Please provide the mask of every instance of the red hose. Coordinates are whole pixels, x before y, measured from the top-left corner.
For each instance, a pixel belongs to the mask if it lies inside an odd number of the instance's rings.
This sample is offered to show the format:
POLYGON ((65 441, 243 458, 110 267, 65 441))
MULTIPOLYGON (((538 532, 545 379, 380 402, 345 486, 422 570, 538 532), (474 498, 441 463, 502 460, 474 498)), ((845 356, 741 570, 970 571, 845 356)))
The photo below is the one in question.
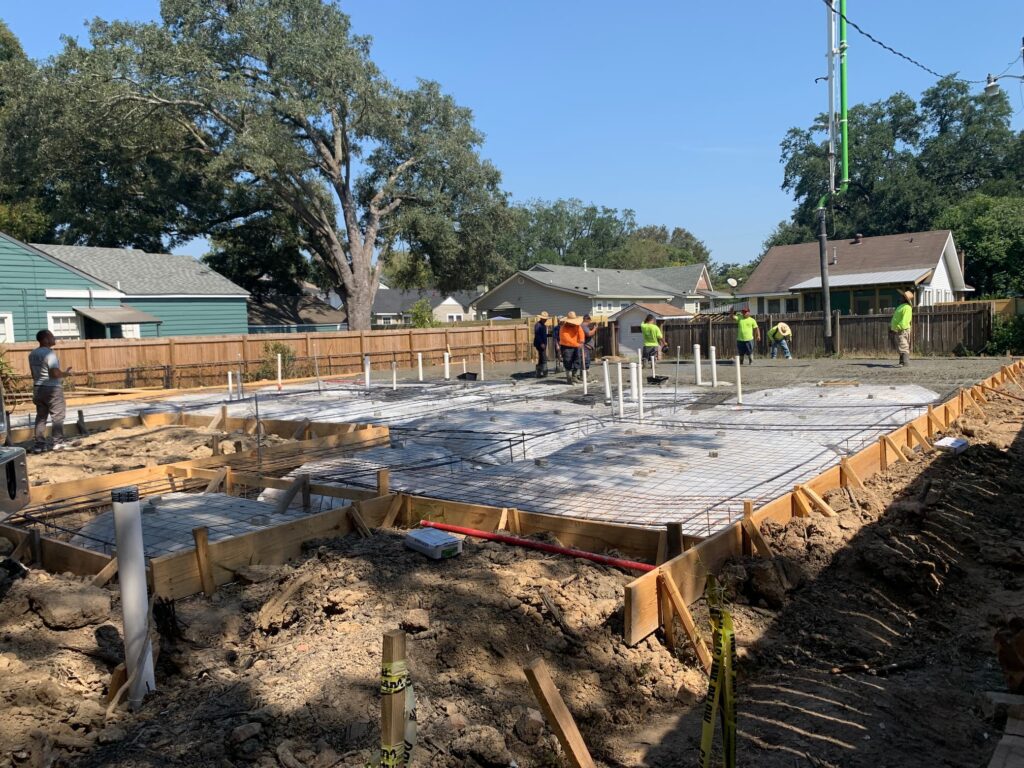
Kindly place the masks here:
POLYGON ((644 563, 616 558, 584 551, 562 547, 519 537, 429 521, 421 520, 419 525, 436 529, 533 549, 555 554, 565 555, 615 567, 647 572, 655 570, 656 566, 644 563))

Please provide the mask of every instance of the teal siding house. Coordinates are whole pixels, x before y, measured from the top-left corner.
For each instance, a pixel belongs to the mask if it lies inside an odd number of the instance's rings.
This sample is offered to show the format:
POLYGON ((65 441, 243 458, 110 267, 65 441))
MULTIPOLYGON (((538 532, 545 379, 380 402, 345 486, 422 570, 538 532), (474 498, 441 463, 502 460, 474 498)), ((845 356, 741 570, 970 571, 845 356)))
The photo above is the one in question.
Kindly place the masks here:
POLYGON ((151 254, 140 250, 23 243, 0 232, 0 344, 34 340, 37 331, 48 327, 58 339, 133 338, 164 336, 246 334, 248 292, 192 257, 167 254, 151 254))

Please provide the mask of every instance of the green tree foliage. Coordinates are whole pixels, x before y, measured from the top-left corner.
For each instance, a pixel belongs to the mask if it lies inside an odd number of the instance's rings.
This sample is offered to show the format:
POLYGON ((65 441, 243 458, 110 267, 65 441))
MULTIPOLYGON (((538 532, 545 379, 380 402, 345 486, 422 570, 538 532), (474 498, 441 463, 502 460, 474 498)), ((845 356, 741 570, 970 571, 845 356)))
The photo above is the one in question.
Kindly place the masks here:
POLYGON ((259 299, 275 294, 293 296, 302 293, 302 282, 311 278, 310 265, 302 251, 303 243, 298 226, 291 212, 272 210, 251 216, 228 226, 217 227, 210 239, 212 250, 202 258, 211 268, 226 276, 259 299))
POLYGON ((436 326, 438 323, 434 316, 432 307, 429 300, 425 297, 420 299, 412 305, 410 312, 411 320, 412 325, 417 328, 427 328, 436 326))
MULTIPOLYGON (((90 29, 92 50, 79 52, 71 44, 62 58, 69 60, 69 80, 92 93, 97 106, 83 122, 122 111, 163 125, 160 142, 173 146, 177 157, 194 158, 203 181, 230 193, 218 199, 225 215, 239 218, 230 198, 234 187, 250 188, 244 197, 273 201, 273 210, 286 211, 297 222, 303 249, 315 257, 346 302, 351 328, 369 328, 370 310, 383 264, 374 254, 387 252, 398 242, 429 262, 439 284, 475 283, 497 251, 488 242, 504 202, 496 169, 478 156, 482 137, 473 126, 471 113, 442 93, 437 83, 425 82, 405 91, 387 80, 369 58, 369 39, 352 34, 348 16, 325 0, 233 0, 229 2, 162 0, 160 23, 93 22, 90 29)), ((150 168, 145 179, 160 178, 172 187, 190 178, 192 167, 150 168)), ((152 135, 141 157, 125 156, 123 164, 152 157, 152 135)), ((104 135, 123 144, 124 136, 108 127, 104 135)), ((130 199, 133 189, 123 187, 117 193, 130 199)), ((184 189, 171 195, 188 201, 184 189)))
POLYGON ((1024 196, 1012 197, 995 197, 977 194, 946 210, 937 221, 937 226, 954 230, 957 244, 967 255, 967 278, 979 295, 1024 295, 1024 196))
MULTIPOLYGON (((844 239, 859 233, 869 236, 952 227, 959 246, 967 246, 968 273, 986 290, 1008 290, 1008 278, 1000 277, 1002 266, 988 259, 1001 258, 999 247, 974 249, 981 235, 969 233, 962 204, 990 211, 986 198, 1024 195, 1024 135, 1010 129, 1011 107, 1005 94, 990 96, 971 93, 969 84, 947 76, 923 93, 919 103, 900 92, 882 101, 854 106, 849 111, 850 155, 850 189, 831 203, 829 236, 844 239), (978 194, 981 202, 969 203, 978 194)), ((825 148, 826 118, 822 115, 810 129, 791 129, 782 143, 783 188, 793 194, 798 202, 790 221, 782 222, 768 238, 764 247, 811 241, 817 236, 816 205, 828 188, 828 166, 825 148)), ((1012 220, 1017 207, 1000 207, 997 224, 1002 232, 1015 230, 1012 220)))

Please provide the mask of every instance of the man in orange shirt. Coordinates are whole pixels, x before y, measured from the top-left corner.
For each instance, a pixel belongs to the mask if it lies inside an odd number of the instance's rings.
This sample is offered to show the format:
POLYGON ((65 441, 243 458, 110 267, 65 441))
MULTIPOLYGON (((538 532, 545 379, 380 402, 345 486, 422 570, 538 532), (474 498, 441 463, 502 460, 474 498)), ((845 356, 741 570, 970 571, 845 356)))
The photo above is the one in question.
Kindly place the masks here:
POLYGON ((585 341, 585 334, 581 326, 583 320, 577 316, 575 312, 570 311, 563 320, 559 334, 559 344, 566 373, 568 385, 574 384, 574 378, 582 380, 580 372, 582 368, 582 348, 585 341))

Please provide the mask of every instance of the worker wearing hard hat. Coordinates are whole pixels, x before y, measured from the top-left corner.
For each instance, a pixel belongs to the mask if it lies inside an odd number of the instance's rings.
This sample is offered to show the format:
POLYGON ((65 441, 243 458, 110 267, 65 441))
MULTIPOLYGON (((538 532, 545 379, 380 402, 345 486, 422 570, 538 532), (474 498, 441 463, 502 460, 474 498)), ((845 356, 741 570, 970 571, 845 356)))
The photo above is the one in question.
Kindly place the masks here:
POLYGON ((770 359, 776 359, 777 352, 781 350, 786 360, 792 358, 789 343, 792 339, 792 332, 789 326, 784 322, 780 322, 769 329, 767 336, 771 346, 770 355, 770 359))
POLYGON ((899 366, 905 366, 909 364, 910 356, 911 329, 912 317, 912 306, 915 294, 909 290, 902 293, 903 301, 894 311, 890 325, 890 337, 894 346, 899 354, 899 366))

